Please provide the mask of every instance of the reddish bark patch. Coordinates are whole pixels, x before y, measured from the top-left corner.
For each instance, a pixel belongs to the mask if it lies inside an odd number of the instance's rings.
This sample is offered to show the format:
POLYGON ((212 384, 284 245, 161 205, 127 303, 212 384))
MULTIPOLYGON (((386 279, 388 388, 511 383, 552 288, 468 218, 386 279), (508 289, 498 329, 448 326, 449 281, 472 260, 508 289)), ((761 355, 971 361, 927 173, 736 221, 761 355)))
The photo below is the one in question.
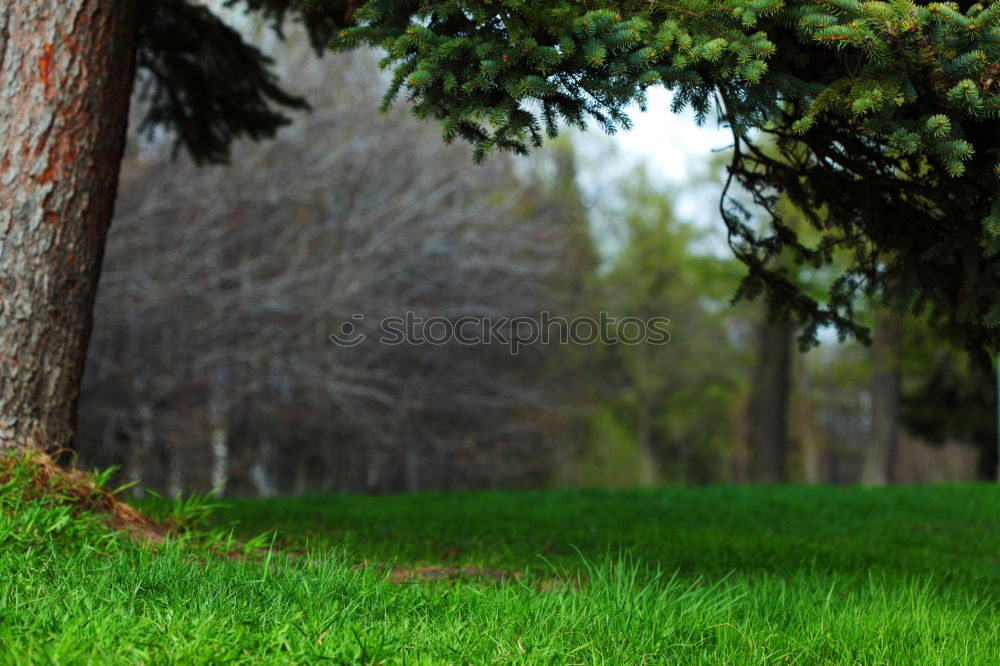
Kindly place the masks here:
POLYGON ((72 144, 65 147, 64 153, 61 160, 63 165, 69 165, 73 163, 76 159, 78 151, 75 144, 72 144))
MULTIPOLYGON (((44 171, 39 176, 38 181, 41 185, 45 185, 54 182, 56 178, 56 168, 60 161, 58 157, 60 150, 60 144, 65 143, 66 139, 60 139, 56 142, 53 142, 49 147, 48 157, 44 171)), ((47 131, 39 142, 38 150, 40 153, 43 148, 43 143, 48 144, 49 131, 47 131)))
POLYGON ((51 163, 46 166, 45 170, 41 173, 38 180, 41 185, 52 183, 55 179, 55 170, 51 163))
POLYGON ((54 48, 53 44, 45 44, 43 48, 44 55, 38 59, 38 66, 41 80, 44 87, 48 88, 50 84, 50 74, 54 53, 54 48))

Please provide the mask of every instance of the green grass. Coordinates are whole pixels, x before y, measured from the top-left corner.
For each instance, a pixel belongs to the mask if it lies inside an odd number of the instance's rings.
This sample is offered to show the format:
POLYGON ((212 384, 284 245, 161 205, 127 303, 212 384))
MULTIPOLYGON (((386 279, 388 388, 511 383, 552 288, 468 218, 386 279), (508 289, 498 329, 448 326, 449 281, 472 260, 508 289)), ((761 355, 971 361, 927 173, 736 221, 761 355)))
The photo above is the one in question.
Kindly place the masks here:
MULTIPOLYGON (((493 492, 382 497, 329 496, 231 501, 189 536, 153 549, 111 538, 95 519, 70 515, 63 505, 0 487, 0 663, 342 663, 455 664, 526 663, 690 663, 999 664, 1000 487, 969 485, 871 490, 851 488, 725 488, 612 491, 493 492), (501 584, 469 580, 396 584, 363 560, 397 565, 479 565, 527 572, 521 581, 501 584), (238 539, 274 543, 267 556, 234 560, 205 554, 210 543, 223 543, 234 520, 238 539)), ((179 513, 204 517, 190 502, 179 513)))
POLYGON ((971 484, 880 488, 836 487, 730 487, 516 492, 428 493, 382 497, 335 495, 259 500, 226 500, 228 507, 212 515, 215 526, 233 524, 244 536, 276 531, 278 545, 289 548, 342 546, 362 557, 378 560, 397 559, 408 564, 437 563, 457 550, 460 561, 499 567, 538 567, 544 559, 573 568, 580 565, 580 554, 591 560, 624 550, 639 562, 684 575, 721 577, 733 572, 750 577, 765 573, 786 574, 805 568, 826 574, 916 576, 1000 596, 1000 487, 971 484))

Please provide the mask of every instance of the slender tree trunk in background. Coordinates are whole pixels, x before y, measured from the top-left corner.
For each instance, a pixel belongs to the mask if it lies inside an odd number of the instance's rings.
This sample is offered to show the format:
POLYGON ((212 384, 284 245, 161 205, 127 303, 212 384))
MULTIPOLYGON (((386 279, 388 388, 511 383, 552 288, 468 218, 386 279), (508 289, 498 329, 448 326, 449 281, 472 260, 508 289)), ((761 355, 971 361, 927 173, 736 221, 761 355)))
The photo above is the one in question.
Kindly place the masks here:
POLYGON ((790 375, 794 327, 790 324, 765 320, 760 329, 759 352, 754 376, 748 416, 748 444, 750 456, 750 481, 754 483, 775 483, 787 480, 786 467, 788 408, 790 388, 790 375))
POLYGON ((36 440, 54 448, 72 445, 80 382, 91 329, 93 304, 117 187, 119 168, 125 141, 129 101, 133 83, 137 27, 137 6, 134 0, 3 0, 0 4, 0 184, 0 450, 21 448, 36 440))
POLYGON ((212 424, 210 445, 212 454, 211 486, 215 495, 219 497, 224 496, 229 464, 229 453, 228 430, 223 424, 212 424))
POLYGON ((259 444, 258 455, 251 469, 250 476, 251 480, 254 485, 257 496, 264 497, 269 497, 275 494, 274 482, 271 474, 274 464, 274 453, 275 447, 271 438, 267 435, 262 435, 259 444))
POLYGON ((152 404, 144 402, 139 405, 137 410, 140 421, 140 435, 137 443, 133 443, 130 448, 124 473, 127 478, 135 483, 131 490, 133 497, 140 498, 145 495, 145 489, 143 485, 143 471, 149 469, 150 461, 155 449, 156 441, 154 425, 154 412, 152 404))
POLYGON ((412 439, 407 442, 404 459, 404 486, 407 492, 416 492, 420 489, 419 482, 419 457, 418 453, 414 448, 414 443, 412 439))
POLYGON ((181 453, 174 447, 168 447, 167 451, 168 459, 167 486, 167 496, 171 498, 176 498, 180 497, 184 489, 183 472, 183 467, 185 460, 181 453))
POLYGON ((295 468, 291 486, 291 493, 297 495, 305 493, 309 487, 308 468, 309 463, 307 456, 299 455, 295 463, 295 468))
MULTIPOLYGON (((995 425, 991 436, 984 440, 977 442, 979 451, 977 463, 977 479, 986 480, 998 481, 998 475, 998 450, 1000 433, 997 429, 1000 425, 994 421, 995 425)), ((996 373, 1000 372, 1000 358, 998 358, 991 379, 990 398, 986 400, 993 415, 998 414, 998 402, 1000 402, 1000 395, 998 395, 998 378, 996 373)))
POLYGON ((985 446, 981 446, 980 449, 977 464, 977 478, 981 480, 990 480, 994 481, 998 480, 998 453, 997 449, 998 445, 995 441, 988 441, 985 446))
POLYGON ((657 466, 657 459, 653 447, 652 438, 653 402, 644 394, 639 396, 638 405, 637 425, 638 433, 638 460, 639 464, 638 477, 640 486, 652 486, 658 483, 659 477, 657 466))
POLYGON ((365 491, 370 491, 375 488, 378 484, 382 474, 382 468, 383 456, 377 451, 375 447, 369 447, 363 453, 363 462, 365 469, 365 491))
POLYGON ((225 487, 229 466, 229 438, 228 415, 221 398, 213 391, 208 408, 208 412, 210 447, 212 462, 210 483, 215 495, 220 497, 225 494, 225 487))
POLYGON ((901 380, 899 366, 901 323, 898 314, 883 306, 876 313, 871 352, 873 373, 872 378, 872 404, 871 435, 863 457, 861 482, 867 485, 884 485, 893 481, 893 472, 898 445, 898 432, 901 380))
POLYGON ((798 400, 797 423, 801 448, 802 466, 802 479, 806 484, 817 484, 822 483, 822 454, 820 437, 816 427, 811 396, 811 386, 806 355, 800 355, 796 375, 796 381, 798 400))

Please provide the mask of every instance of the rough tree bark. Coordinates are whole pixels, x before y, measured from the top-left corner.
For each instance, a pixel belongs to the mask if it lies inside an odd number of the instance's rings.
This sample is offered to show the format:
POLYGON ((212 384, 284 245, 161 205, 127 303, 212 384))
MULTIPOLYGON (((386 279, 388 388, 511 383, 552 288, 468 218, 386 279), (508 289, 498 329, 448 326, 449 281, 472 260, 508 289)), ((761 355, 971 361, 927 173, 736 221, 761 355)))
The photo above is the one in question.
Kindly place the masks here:
POLYGON ((901 380, 899 366, 901 322, 898 314, 885 307, 878 309, 873 330, 873 342, 871 350, 872 368, 872 406, 871 435, 863 457, 861 482, 867 485, 884 485, 892 482, 898 443, 901 380))
POLYGON ((786 481, 787 430, 790 375, 794 327, 790 324, 766 320, 760 329, 759 354, 753 380, 748 419, 748 445, 750 456, 750 481, 756 483, 774 483, 786 481))
POLYGON ((92 310, 107 233, 113 209, 133 81, 137 30, 137 4, 132 0, 7 0, 0 2, 0 182, 0 450, 24 447, 33 439, 53 448, 72 445, 79 388, 92 320, 92 310))

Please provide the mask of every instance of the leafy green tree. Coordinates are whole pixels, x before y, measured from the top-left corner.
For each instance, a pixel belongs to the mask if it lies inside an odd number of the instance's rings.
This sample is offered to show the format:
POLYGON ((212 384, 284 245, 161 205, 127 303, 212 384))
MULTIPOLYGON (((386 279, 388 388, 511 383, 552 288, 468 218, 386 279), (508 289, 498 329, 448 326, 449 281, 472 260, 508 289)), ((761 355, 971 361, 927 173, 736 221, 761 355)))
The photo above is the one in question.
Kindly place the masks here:
POLYGON ((592 414, 590 450, 582 462, 583 481, 618 484, 650 484, 663 481, 704 483, 726 479, 726 467, 733 455, 738 412, 747 366, 743 336, 747 323, 727 305, 742 271, 737 261, 722 259, 704 251, 705 232, 679 220, 673 210, 673 193, 656 184, 641 167, 628 170, 617 184, 615 202, 604 201, 597 225, 605 245, 613 246, 606 267, 599 273, 600 304, 616 321, 615 337, 619 342, 593 353, 601 355, 594 380, 602 384, 601 403, 592 414), (630 343, 635 327, 629 317, 647 321, 658 316, 669 318, 669 342, 661 345, 648 342, 630 343))

